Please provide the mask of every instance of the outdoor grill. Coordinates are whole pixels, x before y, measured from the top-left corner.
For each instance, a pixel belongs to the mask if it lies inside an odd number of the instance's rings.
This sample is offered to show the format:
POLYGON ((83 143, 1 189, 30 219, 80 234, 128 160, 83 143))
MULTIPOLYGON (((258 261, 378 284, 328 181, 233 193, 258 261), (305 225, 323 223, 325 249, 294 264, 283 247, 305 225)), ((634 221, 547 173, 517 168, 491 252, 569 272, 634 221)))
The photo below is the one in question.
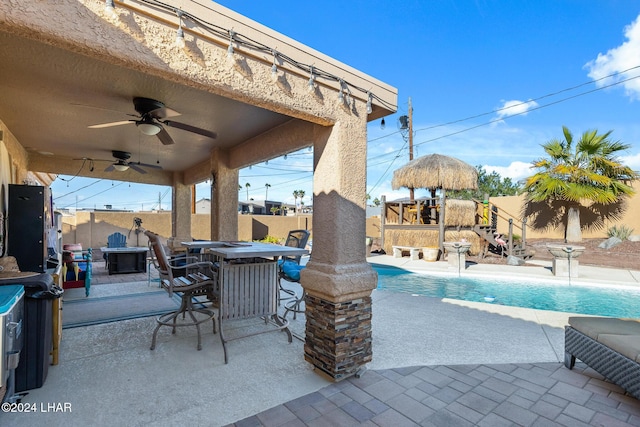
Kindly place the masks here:
POLYGON ((19 363, 20 354, 23 344, 23 334, 22 334, 24 310, 24 289, 22 285, 10 285, 6 286, 0 286, 0 399, 4 402, 14 403, 21 397, 15 393, 15 371, 19 363))

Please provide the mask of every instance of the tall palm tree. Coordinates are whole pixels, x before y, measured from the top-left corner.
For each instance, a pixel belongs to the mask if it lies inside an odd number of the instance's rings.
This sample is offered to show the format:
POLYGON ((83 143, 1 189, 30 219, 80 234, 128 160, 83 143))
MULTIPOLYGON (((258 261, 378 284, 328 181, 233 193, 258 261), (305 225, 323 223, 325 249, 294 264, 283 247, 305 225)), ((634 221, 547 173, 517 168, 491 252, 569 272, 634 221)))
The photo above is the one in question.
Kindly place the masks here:
POLYGON ((268 200, 268 191, 269 187, 270 187, 272 186, 268 183, 266 183, 265 186, 265 201, 268 200))
POLYGON ((581 242, 580 205, 585 201, 606 205, 619 202, 622 198, 633 195, 635 191, 627 182, 638 178, 638 174, 629 167, 622 164, 617 157, 618 153, 629 148, 630 145, 608 139, 612 131, 601 134, 594 130, 584 132, 575 145, 573 135, 567 127, 563 126, 564 140, 553 139, 542 145, 548 157, 539 159, 531 165, 539 171, 525 180, 525 189, 528 193, 527 199, 532 202, 562 202, 566 210, 566 219, 565 238, 566 242, 581 242))
POLYGON ((301 209, 302 211, 303 199, 305 195, 305 191, 303 190, 298 190, 299 197, 301 201, 301 209))
POLYGON ((297 215, 297 200, 300 195, 299 192, 299 190, 295 190, 293 191, 294 203, 294 209, 297 215))
POLYGON ((247 182, 245 185, 247 194, 247 201, 249 201, 249 188, 251 187, 250 183, 247 182))

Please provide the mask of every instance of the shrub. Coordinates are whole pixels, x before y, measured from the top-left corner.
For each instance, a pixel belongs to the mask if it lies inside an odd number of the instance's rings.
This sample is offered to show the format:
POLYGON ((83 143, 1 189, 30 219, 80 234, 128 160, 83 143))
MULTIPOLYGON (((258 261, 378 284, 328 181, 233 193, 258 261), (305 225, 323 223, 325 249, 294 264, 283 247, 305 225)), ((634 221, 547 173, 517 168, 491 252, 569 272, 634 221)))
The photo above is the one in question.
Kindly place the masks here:
POLYGON ((263 238, 263 239, 257 241, 263 243, 279 244, 281 243, 281 239, 278 238, 273 236, 268 235, 263 238))
POLYGON ((608 237, 616 237, 623 241, 627 240, 634 230, 624 225, 619 226, 615 225, 614 226, 609 228, 607 232, 608 237))

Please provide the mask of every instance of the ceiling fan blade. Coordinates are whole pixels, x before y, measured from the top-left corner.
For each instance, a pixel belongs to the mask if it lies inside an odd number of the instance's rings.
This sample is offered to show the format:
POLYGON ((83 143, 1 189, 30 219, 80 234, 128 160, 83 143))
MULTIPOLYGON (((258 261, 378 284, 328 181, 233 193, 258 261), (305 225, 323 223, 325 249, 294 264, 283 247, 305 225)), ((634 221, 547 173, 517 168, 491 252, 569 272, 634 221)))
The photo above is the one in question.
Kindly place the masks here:
POLYGON ((71 103, 69 104, 75 106, 79 107, 88 108, 105 111, 118 113, 121 114, 134 117, 139 117, 139 115, 129 113, 125 113, 122 111, 109 108, 100 107, 96 106, 78 103, 71 103))
POLYGON ((149 111, 148 114, 158 119, 163 119, 172 117, 176 117, 181 115, 181 113, 167 107, 162 107, 149 111))
POLYGON ((217 137, 217 133, 203 129, 183 123, 172 121, 166 120, 161 122, 167 125, 167 126, 176 128, 197 134, 214 139, 217 137))
POLYGON ((88 128, 92 128, 93 129, 110 127, 122 125, 126 124, 135 123, 135 120, 127 120, 125 121, 111 122, 109 123, 99 124, 88 126, 88 128))
POLYGON ((169 145, 174 144, 174 142, 170 135, 168 134, 164 128, 162 128, 162 130, 156 135, 164 145, 169 145))
POLYGON ((112 164, 110 165, 106 168, 105 169, 104 171, 106 172, 110 172, 114 170, 115 170, 114 165, 112 164))
MULTIPOLYGON (((157 169, 161 169, 163 168, 159 165, 155 164, 149 164, 137 162, 133 163, 137 166, 139 166, 147 168, 157 169)), ((131 162, 130 165, 132 164, 131 162)))
POLYGON ((147 172, 143 169, 138 166, 138 165, 131 163, 128 164, 129 167, 137 172, 142 174, 146 174, 147 172))

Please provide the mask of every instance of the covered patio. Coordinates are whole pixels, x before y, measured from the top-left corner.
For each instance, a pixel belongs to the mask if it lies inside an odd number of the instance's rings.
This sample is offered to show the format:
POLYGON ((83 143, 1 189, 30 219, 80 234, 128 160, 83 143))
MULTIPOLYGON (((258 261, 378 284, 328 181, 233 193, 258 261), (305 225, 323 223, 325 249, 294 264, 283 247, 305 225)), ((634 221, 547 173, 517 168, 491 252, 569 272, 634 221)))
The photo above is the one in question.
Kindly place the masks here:
POLYGON ((63 2, 3 2, 0 6, 0 53, 5 60, 0 65, 0 126, 2 145, 3 186, 10 183, 47 185, 59 174, 172 186, 172 234, 168 244, 175 246, 191 238, 191 203, 194 184, 211 180, 211 240, 237 240, 238 169, 307 147, 314 151, 314 252, 301 280, 317 317, 314 324, 331 325, 309 333, 302 356, 329 380, 340 380, 353 375, 371 359, 371 291, 376 287, 376 275, 365 260, 366 143, 367 123, 393 113, 397 107, 397 89, 212 2, 201 0, 189 2, 142 0, 71 0, 63 2))

